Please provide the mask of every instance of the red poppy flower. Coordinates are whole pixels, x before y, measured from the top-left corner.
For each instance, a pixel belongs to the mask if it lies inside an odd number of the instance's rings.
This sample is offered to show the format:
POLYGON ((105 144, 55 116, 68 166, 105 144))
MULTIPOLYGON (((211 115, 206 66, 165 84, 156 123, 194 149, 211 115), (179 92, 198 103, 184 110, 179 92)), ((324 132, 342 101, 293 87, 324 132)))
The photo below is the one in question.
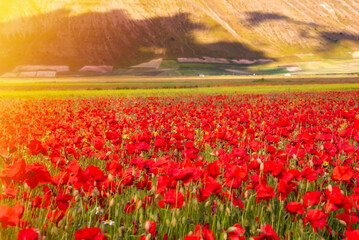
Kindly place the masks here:
POLYGON ((130 203, 129 203, 125 206, 124 211, 126 213, 132 213, 136 207, 137 204, 134 200, 133 198, 130 203))
POLYGON ((153 238, 155 237, 156 233, 156 222, 152 222, 148 220, 147 220, 145 224, 145 229, 146 233, 150 233, 153 238))
POLYGON ((207 166, 207 171, 209 175, 215 178, 219 175, 220 175, 220 168, 216 162, 211 162, 213 163, 209 163, 207 166))
POLYGON ((5 166, 5 168, 1 174, 0 177, 2 180, 3 184, 7 185, 8 184, 13 180, 14 181, 22 182, 24 179, 26 164, 24 160, 22 159, 20 159, 12 165, 10 166, 5 166))
POLYGON ((350 168, 345 166, 336 166, 333 170, 332 179, 335 181, 346 181, 350 180, 353 176, 354 171, 350 168))
POLYGON ((184 197, 181 193, 176 191, 176 190, 171 189, 164 193, 164 200, 159 201, 158 203, 161 208, 165 207, 164 206, 164 204, 169 204, 173 207, 177 208, 181 208, 184 202, 184 197))
POLYGON ((303 204, 305 207, 306 208, 319 204, 322 200, 324 198, 322 194, 318 191, 307 191, 303 198, 303 204))
POLYGON ((71 195, 67 194, 59 193, 57 197, 56 198, 56 203, 58 208, 63 211, 66 211, 70 204, 69 205, 69 201, 74 197, 71 195))
POLYGON ((266 224, 264 228, 262 229, 263 233, 260 233, 258 237, 253 237, 254 240, 280 240, 280 239, 277 235, 273 229, 271 225, 267 224, 266 224))
POLYGON ((317 174, 312 168, 308 167, 303 167, 305 168, 301 171, 300 176, 300 177, 308 180, 308 182, 312 182, 316 180, 317 178, 317 174))
POLYGON ((302 204, 298 202, 291 202, 287 204, 286 207, 287 212, 291 213, 292 214, 304 214, 305 212, 304 208, 302 204))
POLYGON ((101 137, 95 137, 92 141, 94 148, 98 150, 102 150, 104 145, 105 145, 105 139, 101 137))
POLYGON ((0 205, 0 223, 1 223, 3 227, 10 226, 15 226, 19 224, 20 219, 22 216, 24 212, 25 208, 23 205, 16 205, 13 207, 12 208, 6 205, 0 205))
POLYGON ((18 235, 17 240, 38 240, 39 238, 39 234, 37 230, 36 232, 36 229, 32 227, 30 228, 24 229, 20 231, 18 235))
POLYGON ((185 235, 185 240, 202 240, 200 239, 207 240, 213 240, 215 239, 214 235, 211 230, 208 229, 208 224, 205 224, 203 228, 202 227, 200 224, 197 224, 197 225, 194 231, 193 231, 191 236, 187 235, 186 237, 185 235))
POLYGON ((256 198, 256 202, 258 203, 262 200, 268 201, 275 196, 275 194, 274 189, 270 186, 263 184, 259 184, 255 189, 257 192, 256 198))
POLYGON ((327 222, 326 220, 329 214, 317 209, 309 209, 304 220, 304 227, 306 223, 309 222, 313 228, 313 229, 316 233, 318 227, 321 231, 326 225, 327 227, 327 222))
POLYGON ((59 222, 60 221, 64 218, 65 214, 65 212, 63 211, 53 210, 55 211, 49 211, 48 215, 47 213, 47 218, 52 222, 53 222, 57 225, 59 222))
POLYGON ((42 165, 38 163, 36 163, 32 164, 26 165, 26 172, 24 176, 25 181, 29 186, 32 189, 39 185, 39 184, 50 183, 52 182, 52 179, 50 174, 44 165, 42 165))
POLYGON ((78 230, 75 233, 75 240, 101 240, 106 239, 103 233, 102 234, 100 228, 95 227, 89 228, 86 227, 86 228, 78 230))
POLYGON ((211 177, 209 177, 209 176, 205 178, 203 182, 204 182, 204 188, 200 190, 199 194, 197 194, 197 198, 199 202, 202 202, 208 199, 209 196, 213 193, 217 194, 221 192, 222 190, 222 185, 216 181, 211 177))
POLYGON ((185 183, 187 183, 191 181, 193 177, 194 173, 193 168, 189 168, 181 169, 172 168, 170 169, 169 169, 168 173, 171 177, 172 175, 174 179, 178 181, 179 180, 181 180, 185 183))
POLYGON ((358 240, 359 238, 359 230, 356 230, 352 231, 345 231, 345 235, 347 238, 347 240, 358 240))
POLYGON ((233 228, 232 226, 231 228, 233 229, 228 229, 229 237, 230 235, 230 240, 245 240, 245 236, 240 236, 245 233, 245 229, 240 226, 242 225, 238 224, 234 224, 233 228))
POLYGON ((287 198, 290 192, 291 193, 297 185, 297 183, 292 182, 291 179, 288 180, 284 178, 285 179, 280 179, 278 186, 278 198, 279 200, 283 200, 287 198))
POLYGON ((250 149, 254 152, 256 152, 262 147, 263 143, 258 141, 251 141, 250 144, 250 149))
POLYGON ((352 226, 350 225, 357 223, 359 220, 359 218, 355 212, 354 212, 350 214, 346 213, 344 213, 336 214, 336 217, 340 220, 345 222, 348 226, 347 225, 347 230, 352 230, 352 226))
POLYGON ((40 141, 36 140, 31 140, 28 146, 30 153, 30 154, 35 155, 37 155, 41 153, 42 155, 47 156, 47 150, 45 146, 43 146, 43 145, 40 141))
POLYGON ((341 208, 346 208, 344 209, 349 210, 352 206, 351 200, 350 198, 343 195, 342 194, 340 188, 337 186, 333 186, 331 192, 328 190, 327 189, 325 193, 327 197, 327 202, 324 207, 326 211, 334 211, 341 208))

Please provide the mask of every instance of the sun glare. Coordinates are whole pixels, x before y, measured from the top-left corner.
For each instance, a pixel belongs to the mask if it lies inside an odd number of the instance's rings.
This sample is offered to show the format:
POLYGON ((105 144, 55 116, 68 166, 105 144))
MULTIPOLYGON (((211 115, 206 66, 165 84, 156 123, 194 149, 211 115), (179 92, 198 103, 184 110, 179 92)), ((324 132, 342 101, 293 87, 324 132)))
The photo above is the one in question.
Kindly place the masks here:
POLYGON ((69 11, 69 16, 74 16, 94 12, 107 12, 120 9, 125 11, 135 20, 143 19, 147 17, 153 17, 153 15, 158 16, 158 8, 164 8, 159 12, 162 12, 164 16, 169 16, 177 13, 180 9, 168 9, 164 6, 154 5, 147 1, 135 0, 130 3, 108 0, 52 0, 54 1, 46 0, 17 0, 3 1, 0 1, 0 22, 4 22, 24 17, 35 16, 41 14, 49 13, 60 9, 69 11), (135 12, 133 6, 136 5, 135 12))

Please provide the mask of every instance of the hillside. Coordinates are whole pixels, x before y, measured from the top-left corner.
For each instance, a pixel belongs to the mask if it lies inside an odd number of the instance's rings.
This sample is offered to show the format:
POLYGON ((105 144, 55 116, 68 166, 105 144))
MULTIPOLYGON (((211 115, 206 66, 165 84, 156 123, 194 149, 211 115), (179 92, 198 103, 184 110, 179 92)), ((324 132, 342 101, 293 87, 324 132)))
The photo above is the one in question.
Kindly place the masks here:
POLYGON ((359 49, 359 0, 250 0, 159 0, 155 1, 141 0, 89 0, 85 1, 65 0, 12 0, 0 3, 0 57, 1 67, 9 69, 20 64, 66 64, 77 67, 86 64, 111 64, 117 66, 128 66, 159 57, 170 59, 181 57, 200 57, 205 56, 254 59, 263 58, 272 58, 280 62, 292 59, 300 60, 301 56, 314 56, 322 58, 346 58, 352 56, 348 53, 359 49))

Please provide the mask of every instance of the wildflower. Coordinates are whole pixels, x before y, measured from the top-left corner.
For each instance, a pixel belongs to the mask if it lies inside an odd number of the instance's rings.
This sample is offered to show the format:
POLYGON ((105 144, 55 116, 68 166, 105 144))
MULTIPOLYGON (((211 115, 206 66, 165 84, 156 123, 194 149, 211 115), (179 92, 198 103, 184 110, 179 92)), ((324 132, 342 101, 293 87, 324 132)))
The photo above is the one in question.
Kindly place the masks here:
POLYGON ((115 221, 109 220, 108 219, 104 221, 101 222, 105 225, 107 225, 111 226, 115 224, 115 221))

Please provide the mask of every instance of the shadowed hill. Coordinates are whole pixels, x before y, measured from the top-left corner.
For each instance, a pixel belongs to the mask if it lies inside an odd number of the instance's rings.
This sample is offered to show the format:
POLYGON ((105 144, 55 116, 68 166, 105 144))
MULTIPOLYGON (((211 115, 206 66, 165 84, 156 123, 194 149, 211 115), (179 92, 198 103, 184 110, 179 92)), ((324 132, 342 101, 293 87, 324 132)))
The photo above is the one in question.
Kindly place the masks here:
POLYGON ((71 16, 69 10, 57 10, 57 11, 14 20, 0 24, 0 47, 2 51, 0 56, 1 62, 6 63, 9 67, 21 64, 69 64, 73 66, 80 66, 86 64, 110 64, 120 66, 126 66, 151 59, 159 56, 167 58, 188 57, 200 57, 205 56, 259 58, 263 57, 263 53, 251 49, 237 42, 225 41, 203 44, 196 41, 193 32, 197 30, 205 30, 207 26, 191 22, 186 13, 181 13, 168 17, 158 17, 140 20, 131 19, 124 11, 118 10, 102 13, 87 13, 79 15, 71 16))
POLYGON ((3 66, 44 63, 49 64, 68 64, 77 66, 85 64, 112 64, 120 66, 135 64, 156 57, 172 58, 181 57, 206 56, 234 58, 260 58, 265 57, 278 58, 308 53, 323 57, 349 57, 349 53, 359 49, 359 0, 323 0, 319 1, 305 0, 190 0, 160 0, 156 1, 142 0, 94 0, 90 1, 60 0, 13 0, 0 3, 0 60, 3 66))

